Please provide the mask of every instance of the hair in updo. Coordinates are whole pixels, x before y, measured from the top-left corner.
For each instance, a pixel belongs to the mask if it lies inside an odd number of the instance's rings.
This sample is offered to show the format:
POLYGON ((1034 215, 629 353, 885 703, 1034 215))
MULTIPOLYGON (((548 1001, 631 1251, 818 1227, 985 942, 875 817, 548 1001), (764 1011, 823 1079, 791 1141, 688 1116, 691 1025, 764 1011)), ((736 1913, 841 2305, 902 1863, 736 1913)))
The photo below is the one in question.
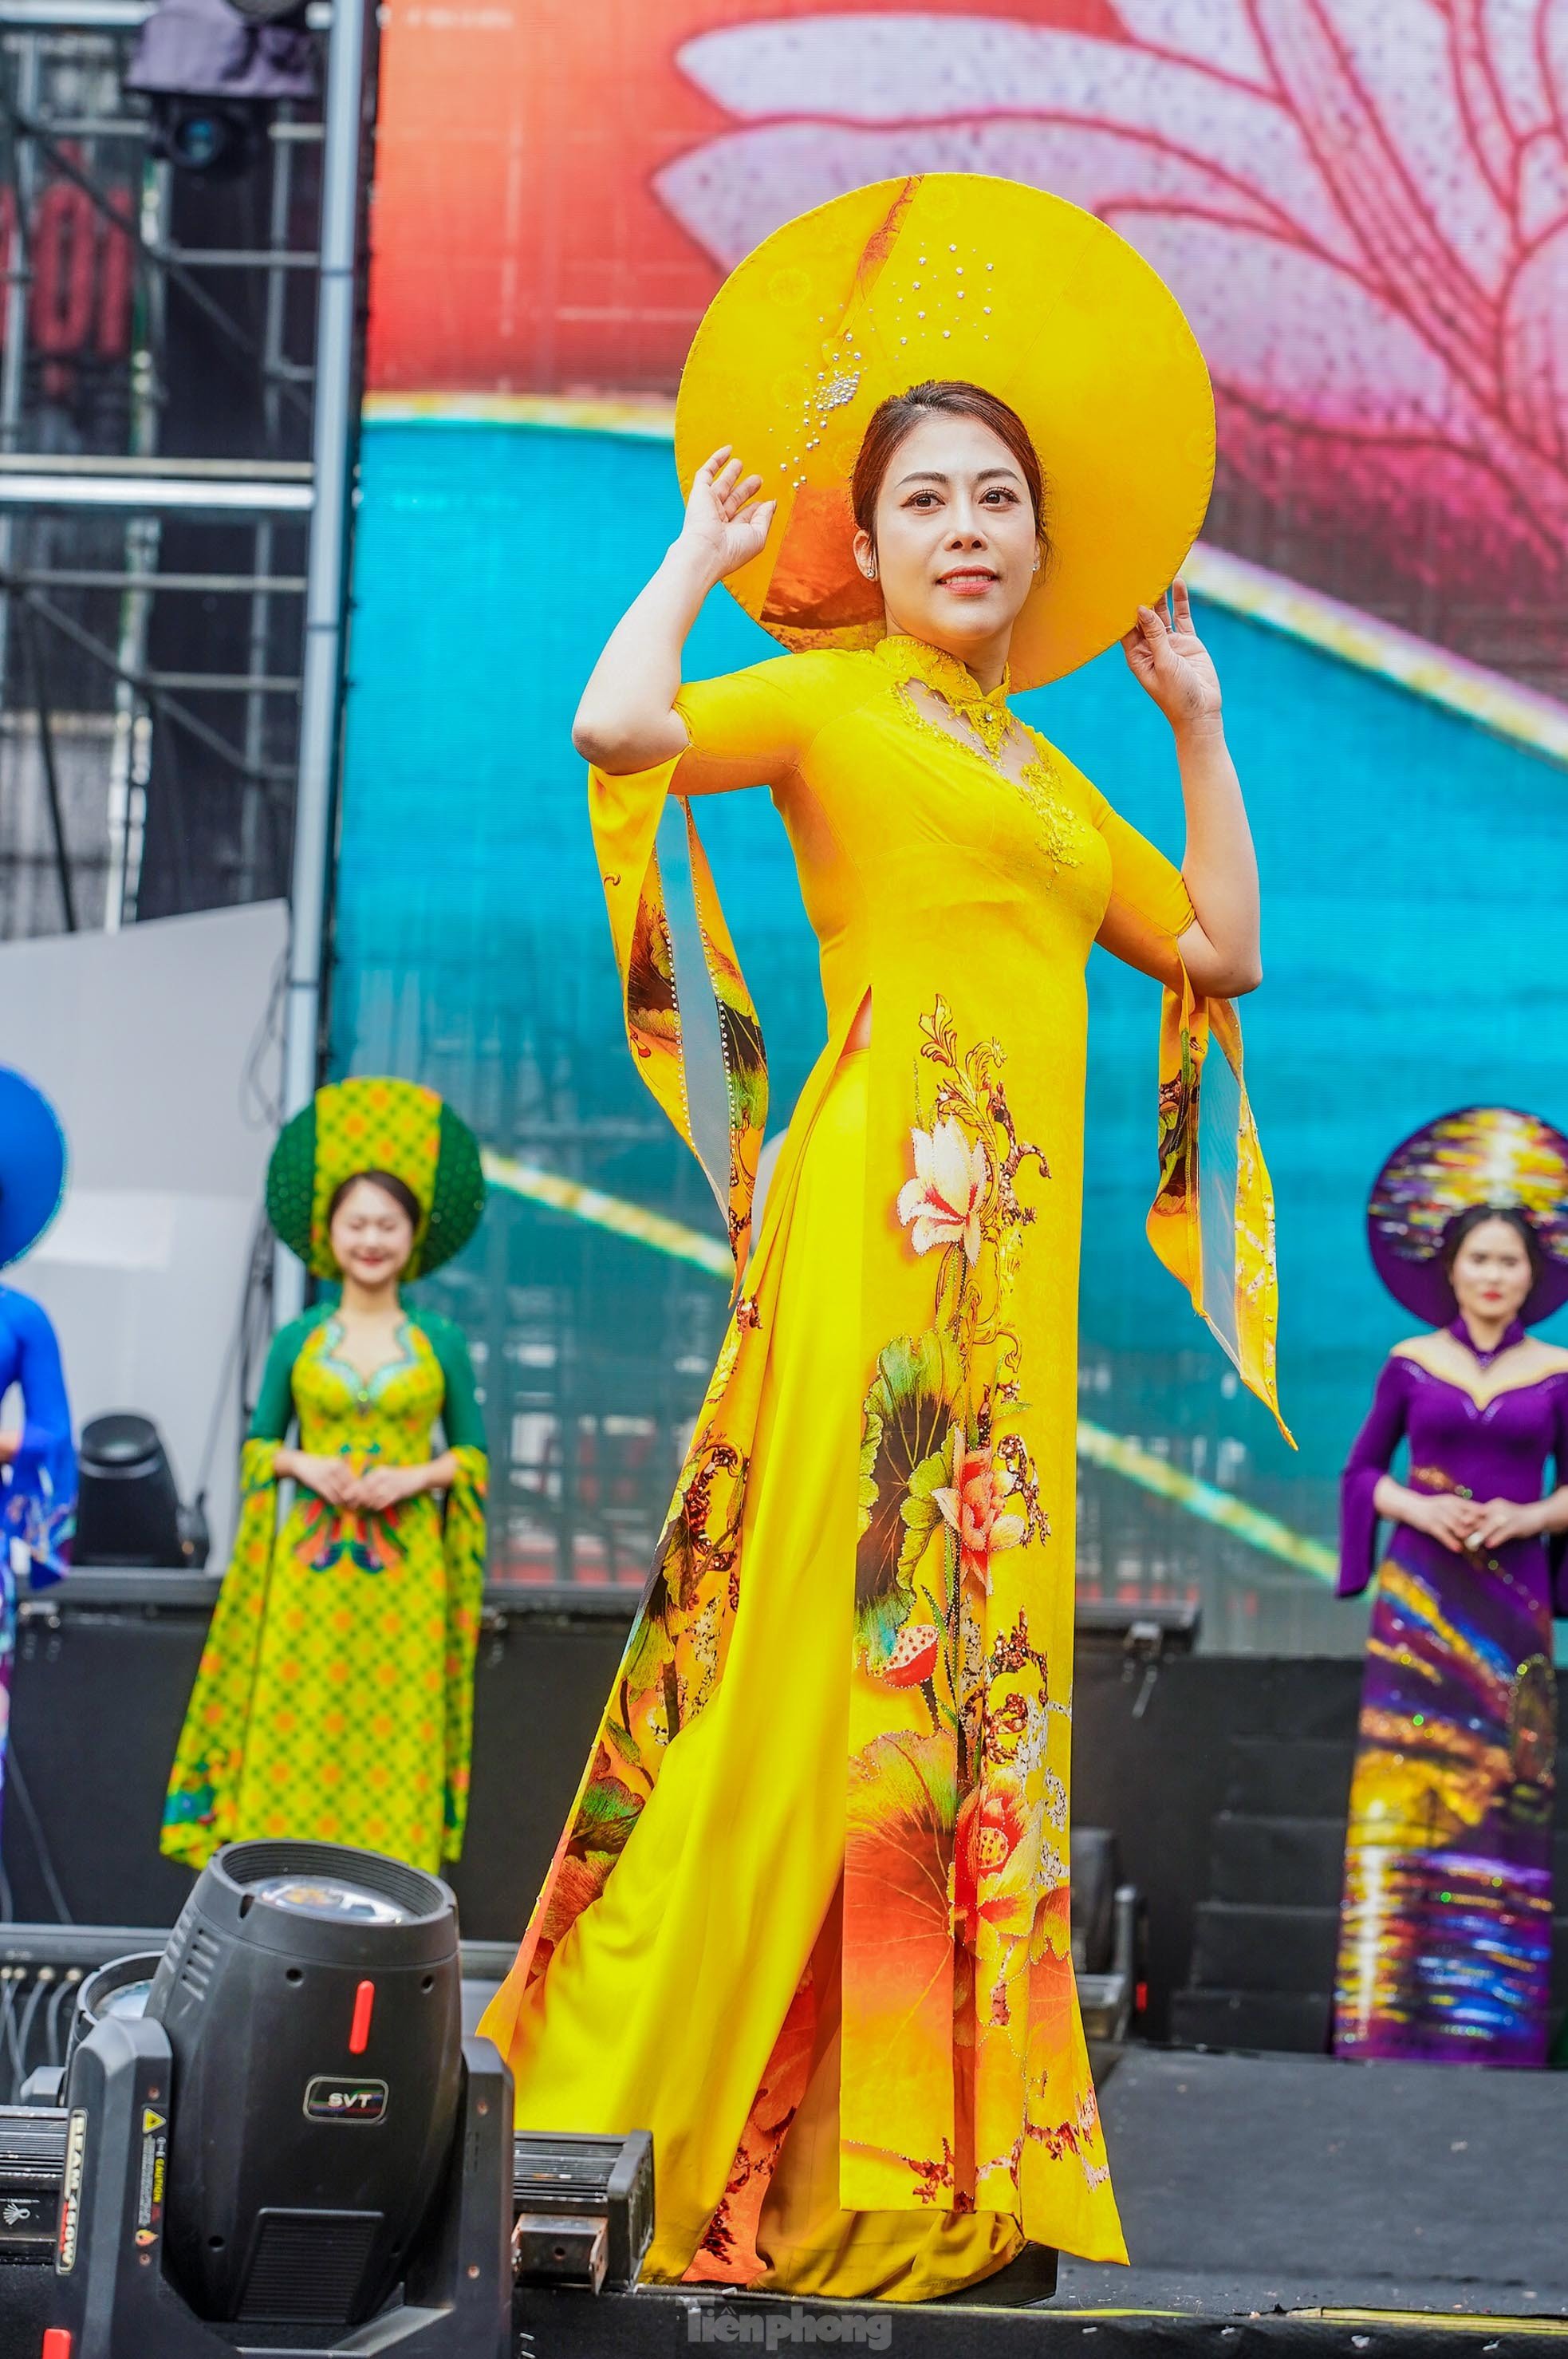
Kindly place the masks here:
POLYGON ((1500 1221, 1517 1233, 1525 1247, 1530 1268, 1532 1288, 1545 1272, 1545 1256, 1541 1243, 1529 1216, 1517 1205, 1482 1205, 1470 1206, 1454 1217, 1446 1226, 1440 1252, 1441 1266, 1451 1285, 1455 1259, 1467 1238, 1479 1227, 1491 1221, 1500 1221))
POLYGON ((362 1182, 374 1186, 390 1198, 405 1214, 416 1232, 421 1219, 421 1207, 415 1193, 403 1180, 395 1174, 382 1169, 368 1169, 351 1175, 339 1184, 329 1200, 328 1228, 351 1190, 362 1182))
POLYGON ((888 467, 901 443, 927 416, 939 415, 970 418, 989 429, 1008 448, 1023 478, 1033 509, 1037 538, 1045 555, 1051 552, 1044 507, 1044 484, 1041 462, 1026 426, 1015 411, 998 397, 965 380, 927 380, 882 400, 868 422, 851 480, 851 501, 856 525, 874 538, 875 507, 888 467))

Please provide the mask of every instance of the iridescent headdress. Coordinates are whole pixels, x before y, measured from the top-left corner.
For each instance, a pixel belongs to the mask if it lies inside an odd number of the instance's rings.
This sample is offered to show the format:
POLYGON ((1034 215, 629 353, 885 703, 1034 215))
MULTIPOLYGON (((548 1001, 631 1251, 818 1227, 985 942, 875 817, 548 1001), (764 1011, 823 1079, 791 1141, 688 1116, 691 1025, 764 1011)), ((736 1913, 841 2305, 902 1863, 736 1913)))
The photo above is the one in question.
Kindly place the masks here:
POLYGON ((1433 1326, 1454 1317, 1454 1297, 1442 1259, 1450 1225, 1460 1214, 1481 1206, 1519 1212, 1528 1220, 1541 1249, 1541 1271, 1519 1315, 1534 1324, 1568 1300, 1568 1136, 1539 1116, 1508 1106, 1472 1106, 1445 1114, 1423 1125, 1392 1152, 1373 1186, 1368 1213, 1369 1247, 1378 1273, 1400 1304, 1433 1326))

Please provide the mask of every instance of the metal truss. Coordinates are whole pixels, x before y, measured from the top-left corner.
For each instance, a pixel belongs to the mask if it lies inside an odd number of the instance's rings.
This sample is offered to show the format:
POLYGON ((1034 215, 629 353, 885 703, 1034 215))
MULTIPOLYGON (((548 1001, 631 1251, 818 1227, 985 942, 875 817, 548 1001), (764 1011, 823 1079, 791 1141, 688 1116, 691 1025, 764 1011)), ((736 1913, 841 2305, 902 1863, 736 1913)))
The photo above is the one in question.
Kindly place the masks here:
POLYGON ((254 244, 176 238, 174 171, 153 153, 146 107, 120 92, 120 70, 146 0, 13 0, 0 6, 0 196, 10 231, 0 248, 0 667, 5 733, 38 748, 31 781, 47 812, 61 923, 117 929, 138 915, 149 819, 166 777, 212 793, 229 818, 221 891, 209 879, 190 906, 256 898, 287 881, 306 642, 307 544, 316 506, 316 463, 310 455, 319 232, 315 204, 301 203, 301 168, 323 127, 282 106, 269 123, 248 204, 265 217, 254 244), (127 285, 130 326, 124 353, 82 361, 59 350, 59 312, 77 301, 44 284, 59 265, 59 234, 46 252, 45 199, 70 209, 71 234, 127 285), (193 386, 177 375, 199 350, 248 391, 251 447, 222 458, 190 454, 193 386), (87 448, 59 423, 59 386, 91 369, 112 388, 119 448, 87 448), (82 713, 100 712, 108 766, 70 814, 62 783, 61 736, 82 713), (182 307, 182 342, 170 340, 171 304, 182 307))

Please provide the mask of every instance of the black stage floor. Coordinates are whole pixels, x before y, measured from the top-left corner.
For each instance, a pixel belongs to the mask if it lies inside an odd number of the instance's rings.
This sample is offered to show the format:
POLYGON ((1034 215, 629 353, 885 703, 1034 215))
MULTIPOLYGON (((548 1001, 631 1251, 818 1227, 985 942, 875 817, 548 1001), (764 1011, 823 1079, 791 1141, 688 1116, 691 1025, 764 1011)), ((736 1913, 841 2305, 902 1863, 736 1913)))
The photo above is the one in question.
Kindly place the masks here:
MULTIPOLYGON (((1353 2066, 1323 2059, 1131 2048, 1101 2075, 1101 2104, 1133 2267, 1121 2269, 1064 2259, 1054 2297, 1002 2277, 952 2303, 852 2305, 650 2287, 629 2296, 519 2291, 514 2359, 691 2359, 692 2346, 737 2343, 770 2354, 823 2342, 892 2352, 893 2359, 1522 2359, 1568 2332, 1568 2248, 1559 2190, 1568 2147, 1568 2076, 1403 2066, 1353 2066)), ((0 2269, 0 2359, 38 2359, 52 2272, 0 2269)))
POLYGON ((1130 2048, 1099 2086, 1107 2137, 1132 2267, 1097 2267, 1064 2258, 1052 2310, 1116 2308, 1218 2316, 1346 2308, 1560 2320, 1568 2314, 1568 2234, 1556 2194, 1568 2157, 1568 2075, 1130 2048))

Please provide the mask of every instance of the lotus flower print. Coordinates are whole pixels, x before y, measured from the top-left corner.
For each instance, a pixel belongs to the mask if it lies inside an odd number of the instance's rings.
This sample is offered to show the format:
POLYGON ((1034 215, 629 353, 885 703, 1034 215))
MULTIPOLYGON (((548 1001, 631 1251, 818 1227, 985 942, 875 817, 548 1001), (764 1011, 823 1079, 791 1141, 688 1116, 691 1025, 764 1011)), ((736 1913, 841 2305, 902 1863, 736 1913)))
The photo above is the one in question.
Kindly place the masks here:
POLYGON ((1028 1932, 1034 1914, 1041 1848, 1037 1818, 1018 1778, 1003 1771, 971 1788, 961 1804, 957 1823, 954 1859, 954 1916, 957 1930, 970 1951, 977 1946, 982 1923, 1000 1933, 1019 1935, 1028 1932))
POLYGON ((1519 609, 1565 590, 1568 552, 1568 0, 1112 0, 1120 38, 977 14, 832 14, 725 27, 687 42, 677 62, 736 125, 664 168, 657 189, 675 216, 727 267, 784 218, 859 183, 921 168, 983 170, 1042 184, 1093 210, 1128 236, 1164 275, 1187 310, 1217 380, 1224 465, 1301 532, 1380 543, 1395 576, 1519 609))
POLYGON ((912 1228, 912 1243, 917 1255, 961 1242, 967 1260, 972 1265, 979 1259, 982 1234, 981 1206, 989 1179, 989 1168, 984 1147, 978 1142, 971 1146, 958 1122, 946 1117, 935 1122, 929 1133, 915 1127, 912 1132, 915 1175, 901 1188, 897 1206, 900 1222, 912 1228))
POLYGON ((950 1444, 952 1482, 931 1494, 946 1523, 958 1537, 961 1573, 989 1595, 991 1554, 1020 1545, 1027 1534, 1026 1519, 1010 1501, 1014 1481, 1009 1470, 996 1462, 989 1450, 968 1446, 961 1432, 955 1431, 950 1444))

